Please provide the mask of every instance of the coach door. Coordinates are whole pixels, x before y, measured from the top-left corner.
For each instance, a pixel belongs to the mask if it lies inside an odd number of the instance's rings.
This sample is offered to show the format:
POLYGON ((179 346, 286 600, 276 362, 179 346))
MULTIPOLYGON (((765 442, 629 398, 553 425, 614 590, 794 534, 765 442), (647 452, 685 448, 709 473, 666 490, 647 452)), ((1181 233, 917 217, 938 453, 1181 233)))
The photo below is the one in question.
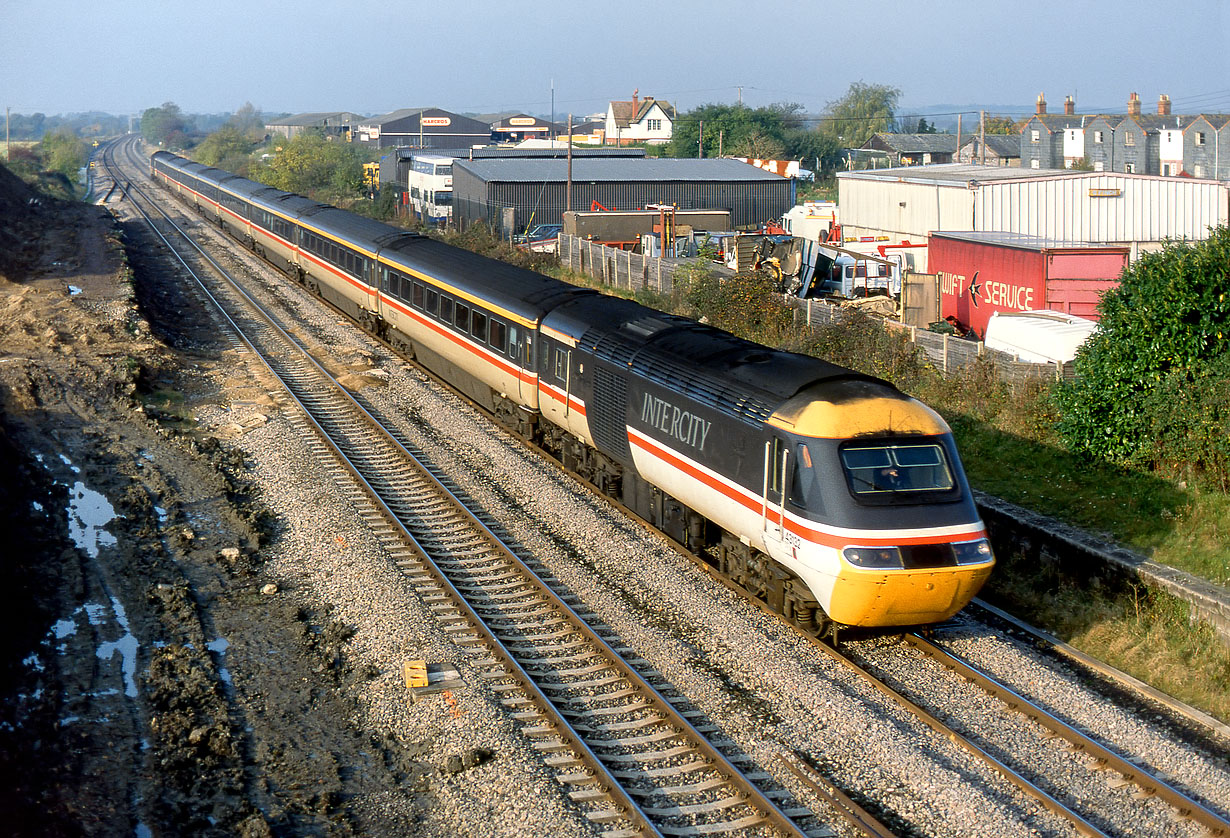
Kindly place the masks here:
POLYGON ((785 521, 785 502, 789 463, 791 451, 788 442, 775 436, 766 442, 764 449, 764 465, 761 507, 762 530, 766 552, 775 558, 793 554, 792 546, 787 540, 785 521))
POLYGON ((538 395, 536 382, 533 374, 535 369, 533 346, 531 333, 519 325, 509 324, 509 353, 516 369, 519 403, 531 408, 536 408, 538 404, 538 395))

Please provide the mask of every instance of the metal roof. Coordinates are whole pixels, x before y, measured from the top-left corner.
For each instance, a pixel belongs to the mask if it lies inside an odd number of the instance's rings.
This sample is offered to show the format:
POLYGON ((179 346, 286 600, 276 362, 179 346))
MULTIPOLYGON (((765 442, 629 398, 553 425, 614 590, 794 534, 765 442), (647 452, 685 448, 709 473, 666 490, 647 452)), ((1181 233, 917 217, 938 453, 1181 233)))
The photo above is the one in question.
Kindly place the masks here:
POLYGON ((913 166, 885 169, 838 172, 836 176, 840 179, 885 181, 890 182, 905 182, 963 187, 994 181, 1027 180, 1088 175, 1092 173, 1063 169, 1023 169, 1014 167, 988 166, 969 164, 935 164, 924 166, 913 166))
POLYGON ((1000 231, 936 231, 929 235, 958 240, 1029 250, 1072 250, 1087 249, 1110 250, 1127 253, 1130 247, 1110 245, 1103 243, 1059 239, 1020 233, 1000 231))
MULTIPOLYGON (((736 160, 713 159, 646 158, 642 159, 574 157, 572 164, 572 180, 584 182, 671 181, 731 181, 750 182, 783 180, 780 176, 736 160)), ((564 159, 504 159, 455 160, 454 167, 469 172, 483 181, 522 182, 566 181, 568 162, 564 159)))
POLYGON ((357 122, 366 118, 358 114, 351 112, 314 112, 296 114, 268 121, 267 125, 274 126, 308 126, 319 125, 330 121, 345 122, 357 122))

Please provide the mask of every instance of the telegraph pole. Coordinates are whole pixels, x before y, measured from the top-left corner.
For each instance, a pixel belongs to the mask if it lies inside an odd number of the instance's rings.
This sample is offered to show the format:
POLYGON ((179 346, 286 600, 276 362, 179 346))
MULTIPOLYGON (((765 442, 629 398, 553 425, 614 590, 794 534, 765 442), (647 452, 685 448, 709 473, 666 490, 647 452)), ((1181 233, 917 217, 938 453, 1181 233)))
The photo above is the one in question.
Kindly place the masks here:
POLYGON ((572 141, 571 143, 573 115, 569 112, 568 119, 567 160, 566 201, 565 211, 570 213, 572 206, 572 172, 573 154, 572 141))
POLYGON ((703 157, 703 119, 699 123, 698 153, 697 158, 699 159, 703 157))
MULTIPOLYGON (((959 154, 961 146, 962 134, 962 114, 958 113, 956 139, 957 145, 958 163, 959 161, 959 154)), ((972 161, 972 155, 971 157, 971 163, 972 161)))
POLYGON ((10 107, 6 105, 6 161, 11 160, 10 120, 10 107))
POLYGON ((980 137, 979 141, 980 149, 980 165, 986 165, 985 134, 985 110, 980 111, 980 137))

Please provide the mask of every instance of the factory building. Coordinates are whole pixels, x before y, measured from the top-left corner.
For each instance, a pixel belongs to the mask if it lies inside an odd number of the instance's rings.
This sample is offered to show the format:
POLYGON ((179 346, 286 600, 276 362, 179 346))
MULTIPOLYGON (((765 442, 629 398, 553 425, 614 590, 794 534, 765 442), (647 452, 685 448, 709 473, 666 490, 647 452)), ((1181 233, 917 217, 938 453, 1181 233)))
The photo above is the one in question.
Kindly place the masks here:
POLYGON ((727 159, 634 159, 577 157, 571 161, 571 202, 569 206, 569 162, 565 159, 458 159, 453 162, 454 221, 463 229, 474 223, 485 223, 502 235, 517 232, 530 223, 562 223, 564 210, 635 209, 654 204, 669 204, 681 209, 716 209, 729 211, 735 228, 748 229, 781 216, 795 204, 794 181, 738 161, 727 159))

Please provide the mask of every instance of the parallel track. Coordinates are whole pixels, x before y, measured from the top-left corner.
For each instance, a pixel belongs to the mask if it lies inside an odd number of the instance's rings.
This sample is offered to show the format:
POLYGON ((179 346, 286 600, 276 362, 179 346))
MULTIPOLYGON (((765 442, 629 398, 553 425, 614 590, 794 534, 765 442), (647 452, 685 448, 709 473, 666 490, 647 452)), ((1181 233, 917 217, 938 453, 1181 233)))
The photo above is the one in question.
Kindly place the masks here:
MULTIPOLYGON (((299 408, 304 435, 353 499, 367 507, 370 526, 458 647, 472 652, 471 660, 552 768, 587 818, 601 825, 608 836, 721 834, 800 835, 819 832, 824 826, 806 808, 783 811, 773 799, 789 797, 784 790, 762 790, 772 779, 767 773, 742 770, 704 735, 712 729, 692 724, 679 708, 637 670, 646 665, 588 623, 595 618, 520 556, 493 522, 469 510, 463 496, 416 457, 410 446, 358 404, 293 338, 182 231, 175 230, 196 252, 177 256, 228 323, 286 389, 287 397, 299 408), (204 258, 211 270, 190 267, 204 258), (211 272, 225 278, 226 286, 208 277, 211 272)), ((116 173, 126 198, 136 204, 155 202, 116 173)), ((160 225, 141 209, 153 228, 174 224, 168 215, 160 225)))

